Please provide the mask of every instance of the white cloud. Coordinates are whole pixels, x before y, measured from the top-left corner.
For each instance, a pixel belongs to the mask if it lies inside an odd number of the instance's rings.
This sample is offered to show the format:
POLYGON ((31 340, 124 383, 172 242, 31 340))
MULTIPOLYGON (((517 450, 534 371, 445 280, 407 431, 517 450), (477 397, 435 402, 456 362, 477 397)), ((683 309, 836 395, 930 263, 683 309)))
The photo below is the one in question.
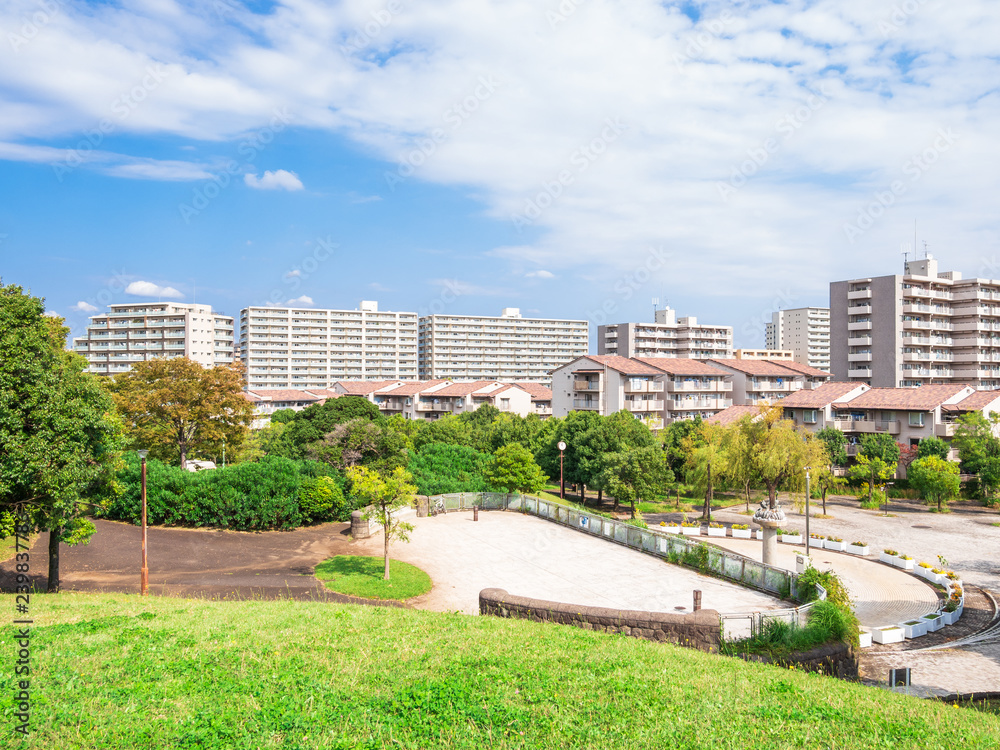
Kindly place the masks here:
POLYGON ((289 279, 299 277, 301 277, 302 273, 300 269, 294 269, 284 274, 284 278, 289 279))
POLYGON ((42 314, 46 317, 53 318, 58 318, 62 317, 56 311, 52 310, 47 310, 42 314))
POLYGON ((125 293, 137 296, 176 299, 183 298, 184 295, 178 290, 169 286, 160 286, 151 282, 145 281, 133 281, 125 288, 125 293))
POLYGON ((99 308, 95 306, 84 301, 78 301, 76 304, 71 306, 71 309, 75 311, 80 312, 90 313, 97 312, 99 308))
POLYGON ((531 278, 550 279, 555 278, 555 274, 552 273, 546 270, 539 270, 526 273, 525 276, 527 278, 531 278))
POLYGON ((251 188, 265 190, 276 190, 280 189, 290 191, 295 191, 302 190, 304 187, 301 181, 295 173, 281 169, 274 171, 265 171, 261 177, 258 177, 254 174, 245 174, 244 177, 245 184, 251 188))
POLYGON ((286 301, 286 306, 293 307, 306 307, 314 305, 314 300, 310 297, 306 295, 302 295, 302 296, 286 301))

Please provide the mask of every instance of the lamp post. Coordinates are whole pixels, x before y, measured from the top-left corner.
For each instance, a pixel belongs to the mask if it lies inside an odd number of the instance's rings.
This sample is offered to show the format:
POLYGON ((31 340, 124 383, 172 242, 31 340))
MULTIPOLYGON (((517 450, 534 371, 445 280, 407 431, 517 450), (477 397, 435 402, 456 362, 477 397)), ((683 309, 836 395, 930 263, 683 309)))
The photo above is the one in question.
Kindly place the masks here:
POLYGON ((557 445, 560 452, 560 498, 564 500, 564 492, 565 488, 564 483, 563 460, 564 456, 564 451, 568 445, 563 441, 559 441, 557 445))
POLYGON ((142 529, 141 552, 141 595, 144 596, 148 595, 148 576, 147 553, 147 503, 146 480, 147 475, 146 464, 146 458, 148 454, 149 450, 137 450, 141 460, 141 517, 142 529))
POLYGON ((805 550, 808 557, 810 550, 810 531, 809 527, 810 515, 810 466, 805 467, 806 481, 806 497, 805 501, 806 521, 806 528, 805 532, 806 536, 805 542, 806 546, 805 550))

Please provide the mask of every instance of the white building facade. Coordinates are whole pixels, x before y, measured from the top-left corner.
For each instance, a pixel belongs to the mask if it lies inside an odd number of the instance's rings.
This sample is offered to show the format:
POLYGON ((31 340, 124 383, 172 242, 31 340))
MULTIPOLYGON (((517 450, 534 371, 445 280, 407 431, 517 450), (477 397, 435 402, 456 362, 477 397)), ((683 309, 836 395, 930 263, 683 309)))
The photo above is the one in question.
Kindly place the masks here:
POLYGON ((232 317, 213 312, 211 306, 170 302, 112 304, 109 312, 92 316, 84 336, 73 338, 73 350, 89 360, 88 372, 103 375, 112 375, 130 370, 134 363, 157 358, 187 357, 207 367, 232 364, 235 358, 234 337, 234 321, 232 317))
POLYGON ((706 359, 717 358, 727 359, 733 357, 733 330, 731 326, 699 324, 695 317, 676 318, 676 312, 669 307, 655 311, 655 323, 623 323, 598 326, 598 354, 608 356, 706 359))
POLYGON ((344 310, 303 308, 252 307, 241 309, 239 352, 245 365, 248 388, 289 389, 328 388, 338 380, 416 380, 418 376, 418 321, 416 312, 379 311, 377 302, 363 301, 357 310, 344 310))
POLYGON ((420 378, 425 379, 522 381, 550 383, 552 370, 588 352, 589 324, 584 320, 523 318, 518 308, 505 308, 499 317, 455 315, 430 315, 421 317, 419 323, 420 378))
POLYGON ((773 312, 772 321, 766 325, 765 344, 767 350, 791 350, 796 362, 829 372, 831 367, 830 308, 806 307, 773 312))

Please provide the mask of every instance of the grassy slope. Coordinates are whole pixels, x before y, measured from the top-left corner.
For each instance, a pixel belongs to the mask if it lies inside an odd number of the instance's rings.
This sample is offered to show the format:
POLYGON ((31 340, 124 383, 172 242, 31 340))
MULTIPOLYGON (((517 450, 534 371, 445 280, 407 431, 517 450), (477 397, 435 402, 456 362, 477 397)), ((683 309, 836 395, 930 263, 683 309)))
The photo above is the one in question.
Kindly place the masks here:
MULTIPOLYGON (((817 677, 622 637, 609 637, 571 628, 453 614, 295 602, 229 602, 65 593, 55 596, 33 595, 33 746, 62 748, 313 747, 663 747, 732 749, 803 747, 880 748, 994 747, 1000 724, 996 717, 817 677)), ((0 679, 0 702, 5 727, 12 727, 12 671, 9 659, 0 679)), ((2 653, 12 654, 11 627, 3 627, 2 653)), ((3 596, 0 605, 12 610, 12 596, 3 596)))
POLYGON ((390 559, 390 581, 384 580, 384 558, 380 557, 339 555, 317 564, 315 575, 330 590, 352 596, 373 599, 404 601, 428 592, 432 589, 432 582, 428 574, 417 567, 401 561, 390 559))

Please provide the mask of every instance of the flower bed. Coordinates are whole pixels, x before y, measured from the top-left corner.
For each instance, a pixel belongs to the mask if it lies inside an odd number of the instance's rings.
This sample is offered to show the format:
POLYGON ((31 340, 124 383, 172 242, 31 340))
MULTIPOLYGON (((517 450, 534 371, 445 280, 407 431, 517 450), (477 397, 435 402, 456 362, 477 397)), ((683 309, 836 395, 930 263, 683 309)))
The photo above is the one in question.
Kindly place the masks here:
POLYGON ((700 524, 688 522, 683 522, 680 527, 680 533, 684 535, 694 536, 700 534, 701 529, 700 524))
POLYGON ((779 541, 788 544, 803 544, 803 537, 800 531, 782 530, 778 530, 779 541))
POLYGON ((707 530, 707 535, 711 537, 726 537, 726 528, 723 524, 715 523, 709 523, 707 530))
POLYGON ((750 539, 752 538, 752 532, 748 525, 742 524, 732 524, 731 529, 733 538, 750 539))
POLYGON ((842 540, 842 539, 834 537, 829 537, 824 540, 824 548, 829 550, 841 552, 846 552, 847 547, 847 543, 842 540))
POLYGON ((895 560, 898 553, 894 550, 890 549, 885 549, 879 553, 879 561, 886 564, 893 565, 895 560))
POLYGON ((857 555, 866 556, 870 554, 870 550, 869 545, 865 542, 858 541, 852 543, 847 546, 847 552, 857 555))

